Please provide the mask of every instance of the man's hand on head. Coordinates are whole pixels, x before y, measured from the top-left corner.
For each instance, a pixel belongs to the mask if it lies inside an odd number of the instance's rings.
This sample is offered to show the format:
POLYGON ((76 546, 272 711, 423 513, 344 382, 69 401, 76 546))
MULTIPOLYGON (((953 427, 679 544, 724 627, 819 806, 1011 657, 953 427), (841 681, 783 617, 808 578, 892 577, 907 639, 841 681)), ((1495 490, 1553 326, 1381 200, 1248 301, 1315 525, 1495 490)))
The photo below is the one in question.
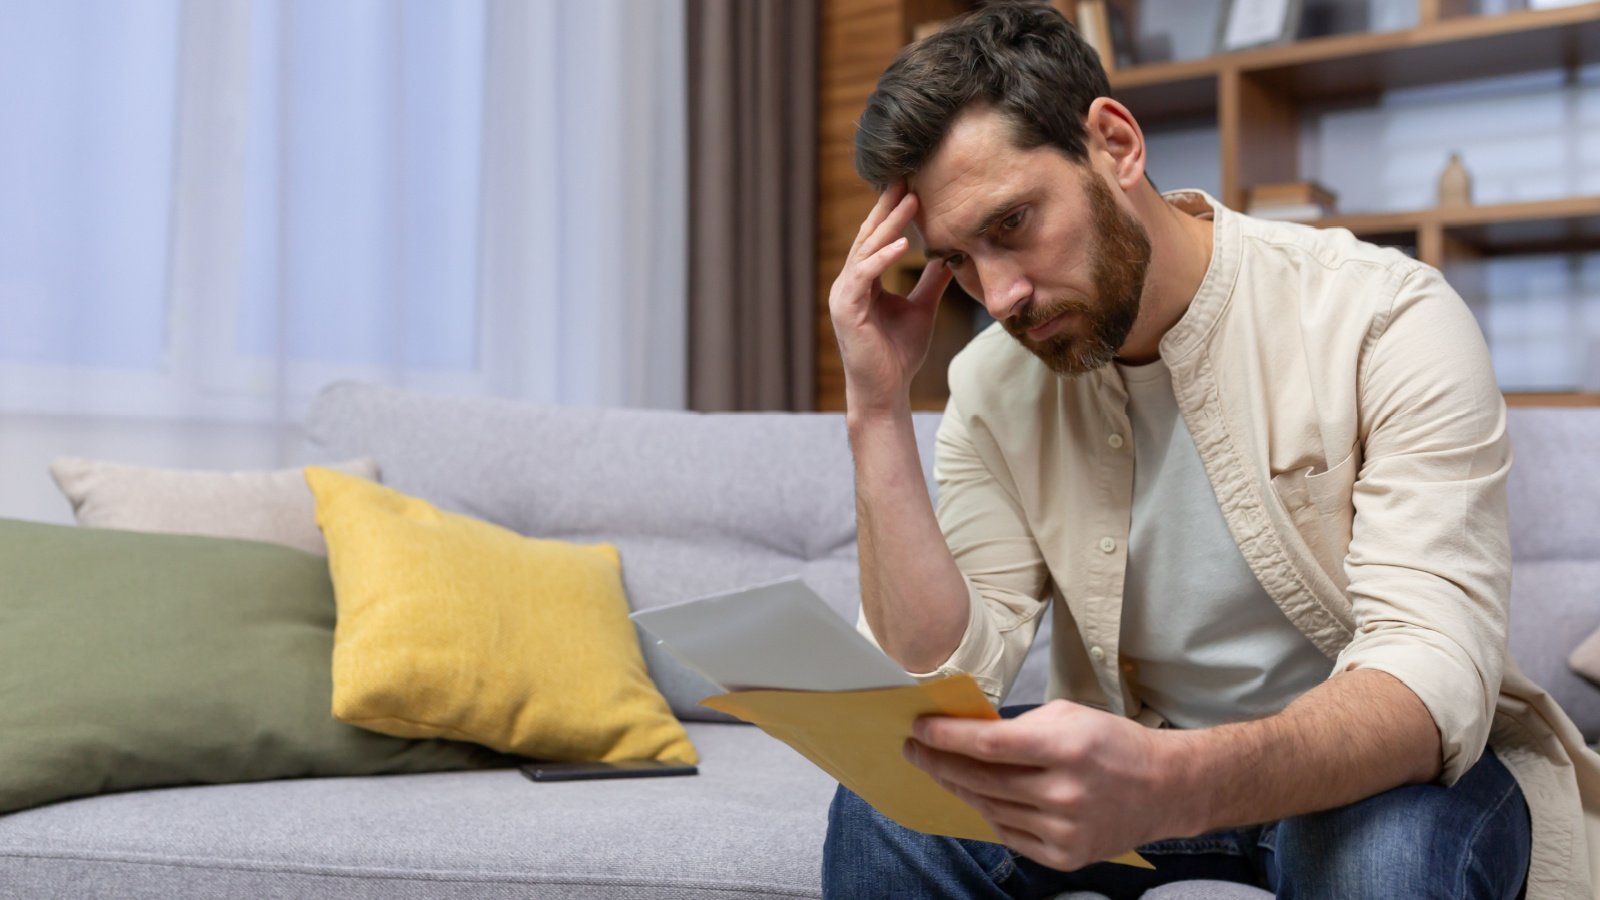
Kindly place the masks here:
POLYGON ((1007 846, 1048 867, 1068 871, 1111 858, 1147 842, 1181 835, 1182 829, 1168 815, 1179 799, 1167 787, 1173 775, 1162 733, 1121 717, 1059 699, 1011 720, 988 720, 930 717, 919 720, 904 750, 908 759, 979 811, 1007 846))
POLYGON ((908 402, 910 383, 927 355, 939 299, 952 277, 948 268, 938 261, 930 262, 912 293, 903 297, 884 288, 880 279, 907 251, 909 242, 905 235, 918 209, 918 199, 902 182, 885 190, 860 228, 844 264, 830 291, 830 313, 846 376, 847 403, 853 413, 882 412, 908 402))

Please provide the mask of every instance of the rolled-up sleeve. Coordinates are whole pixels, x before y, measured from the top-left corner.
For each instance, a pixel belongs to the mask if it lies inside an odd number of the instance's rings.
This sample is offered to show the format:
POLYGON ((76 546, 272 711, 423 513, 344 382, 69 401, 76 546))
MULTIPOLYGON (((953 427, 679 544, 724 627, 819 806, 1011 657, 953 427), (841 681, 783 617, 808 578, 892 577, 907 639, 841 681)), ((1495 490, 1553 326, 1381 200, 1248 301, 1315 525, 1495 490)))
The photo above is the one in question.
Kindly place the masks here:
MULTIPOLYGON (((937 431, 934 473, 938 488, 937 519, 967 587, 971 612, 965 634, 947 661, 931 672, 911 673, 920 680, 958 673, 970 674, 993 703, 998 704, 1015 678, 1032 643, 1048 600, 1049 572, 1008 477, 987 464, 974 443, 970 427, 951 400, 937 431)), ((876 643, 862 614, 857 628, 876 643)))
POLYGON ((1365 668, 1388 672, 1412 690, 1428 709, 1439 732, 1442 749, 1441 783, 1452 784, 1478 760, 1487 742, 1503 671, 1509 606, 1510 560, 1505 484, 1511 460, 1504 405, 1481 333, 1468 308, 1434 269, 1420 268, 1403 281, 1389 315, 1374 328, 1360 383, 1364 459, 1354 489, 1355 516, 1346 567, 1357 632, 1336 662, 1335 671, 1365 668))

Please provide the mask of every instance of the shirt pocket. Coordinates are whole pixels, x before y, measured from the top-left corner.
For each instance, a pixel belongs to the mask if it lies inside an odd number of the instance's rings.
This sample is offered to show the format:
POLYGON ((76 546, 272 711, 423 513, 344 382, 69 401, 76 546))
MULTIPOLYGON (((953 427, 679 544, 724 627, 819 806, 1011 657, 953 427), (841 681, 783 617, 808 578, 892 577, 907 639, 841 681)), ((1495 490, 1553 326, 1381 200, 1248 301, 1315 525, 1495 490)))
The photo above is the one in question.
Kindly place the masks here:
POLYGON ((1344 560, 1349 550, 1354 516, 1353 487, 1362 461, 1358 449, 1353 448, 1341 461, 1319 472, 1312 467, 1302 467, 1272 476, 1272 485, 1300 535, 1318 563, 1341 588, 1349 583, 1344 571, 1344 560))

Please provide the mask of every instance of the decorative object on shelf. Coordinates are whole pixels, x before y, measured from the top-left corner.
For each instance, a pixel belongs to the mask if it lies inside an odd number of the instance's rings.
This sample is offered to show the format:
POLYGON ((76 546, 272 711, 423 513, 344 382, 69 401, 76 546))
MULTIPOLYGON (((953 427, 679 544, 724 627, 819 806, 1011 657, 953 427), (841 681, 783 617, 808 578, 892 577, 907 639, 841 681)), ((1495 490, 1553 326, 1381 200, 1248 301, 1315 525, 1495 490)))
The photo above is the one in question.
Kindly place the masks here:
POLYGON ((1260 218, 1306 221, 1319 219, 1336 213, 1338 195, 1325 186, 1310 180, 1259 185, 1250 189, 1245 214, 1260 218))
POLYGON ((1110 18, 1106 0, 1077 0, 1075 19, 1079 33, 1095 51, 1108 75, 1116 69, 1116 56, 1114 48, 1110 18))
POLYGON ((1290 41, 1297 36, 1302 12, 1302 0, 1228 0, 1221 22, 1216 48, 1219 54, 1247 48, 1290 41))
POLYGON ((1533 10, 1550 9, 1578 5, 1585 2, 1589 2, 1589 0, 1528 0, 1528 8, 1533 10))
POLYGON ((1440 176, 1438 186, 1438 207, 1443 208, 1459 208, 1471 205, 1471 177, 1463 163, 1458 152, 1452 152, 1447 165, 1440 176))

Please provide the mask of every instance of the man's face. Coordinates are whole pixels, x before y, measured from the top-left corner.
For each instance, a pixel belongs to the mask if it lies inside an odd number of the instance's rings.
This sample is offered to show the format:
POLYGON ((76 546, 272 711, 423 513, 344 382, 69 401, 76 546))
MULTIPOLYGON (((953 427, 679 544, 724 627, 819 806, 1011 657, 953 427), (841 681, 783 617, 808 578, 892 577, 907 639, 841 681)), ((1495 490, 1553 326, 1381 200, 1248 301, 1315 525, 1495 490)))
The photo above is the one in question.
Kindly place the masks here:
POLYGON ((960 287, 986 307, 1008 332, 1060 375, 1077 375, 1108 364, 1123 345, 1136 320, 1150 256, 1150 244, 1145 229, 1132 214, 1121 208, 1106 181, 1052 147, 1021 150, 1013 146, 1011 124, 992 110, 978 109, 961 114, 928 164, 911 178, 909 186, 921 201, 915 221, 932 257, 944 257, 960 287))

